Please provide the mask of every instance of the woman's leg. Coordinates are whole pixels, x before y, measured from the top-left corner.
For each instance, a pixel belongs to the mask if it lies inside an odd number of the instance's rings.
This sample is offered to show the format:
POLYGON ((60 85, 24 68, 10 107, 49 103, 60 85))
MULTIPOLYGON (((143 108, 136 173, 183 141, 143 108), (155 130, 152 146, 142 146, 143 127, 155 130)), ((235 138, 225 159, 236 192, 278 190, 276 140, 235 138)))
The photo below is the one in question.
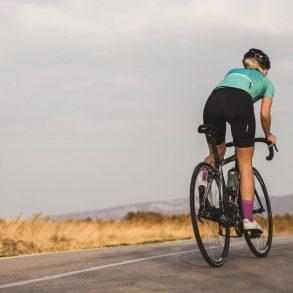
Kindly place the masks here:
MULTIPOLYGON (((212 148, 212 145, 208 143, 208 145, 210 153, 208 157, 206 157, 204 161, 209 164, 213 165, 214 167, 214 163, 215 161, 214 156, 212 148)), ((225 141, 223 144, 217 145, 217 148, 220 159, 222 160, 224 157, 226 149, 226 146, 225 141)))
MULTIPOLYGON (((212 182, 212 178, 209 174, 209 173, 206 169, 202 169, 202 182, 200 186, 199 187, 199 193, 200 201, 203 205, 205 208, 209 209, 213 200, 212 190, 209 186, 208 194, 208 197, 203 202, 203 197, 206 191, 208 184, 212 182)), ((205 158, 205 162, 213 166, 215 166, 215 161, 213 152, 212 147, 212 145, 208 143, 210 153, 208 157, 205 158)), ((223 144, 217 145, 217 148, 220 159, 223 159, 225 154, 226 146, 225 141, 223 144)))
POLYGON ((252 166, 252 162, 254 151, 254 147, 246 147, 244 148, 236 148, 237 161, 240 174, 240 190, 241 194, 242 202, 243 215, 245 219, 253 220, 253 216, 252 212, 253 210, 254 194, 254 180, 252 166))

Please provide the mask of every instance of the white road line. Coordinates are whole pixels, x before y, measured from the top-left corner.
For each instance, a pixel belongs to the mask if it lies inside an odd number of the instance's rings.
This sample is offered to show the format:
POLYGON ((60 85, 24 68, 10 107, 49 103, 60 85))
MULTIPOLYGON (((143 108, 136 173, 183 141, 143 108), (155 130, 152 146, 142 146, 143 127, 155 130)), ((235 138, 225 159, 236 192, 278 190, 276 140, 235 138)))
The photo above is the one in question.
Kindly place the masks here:
MULTIPOLYGON (((59 254, 68 254, 84 252, 99 251, 107 250, 112 249, 110 250, 115 250, 123 248, 124 249, 128 249, 133 247, 137 247, 142 245, 146 247, 154 246, 159 244, 156 242, 152 243, 138 244, 133 244, 122 246, 105 247, 93 248, 77 249, 73 250, 55 251, 38 253, 34 253, 22 255, 0 257, 0 261, 4 261, 8 259, 16 259, 34 257, 46 256, 50 255, 59 254)), ((184 242, 185 243, 194 241, 194 239, 189 239, 185 240, 175 240, 160 242, 160 246, 173 244, 171 245, 174 245, 184 242)))
MULTIPOLYGON (((180 255, 199 251, 199 249, 195 249, 191 250, 188 250, 184 251, 158 255, 141 258, 120 262, 100 266, 92 267, 85 269, 77 270, 58 274, 36 278, 20 281, 0 285, 0 289, 15 287, 45 281, 56 279, 84 273, 101 270, 104 269, 131 264, 144 261, 162 258, 176 255, 180 255)), ((240 242, 236 243, 230 244, 230 246, 235 246, 240 245, 246 243, 244 242, 240 242)), ((209 249, 216 248, 214 247, 210 247, 209 249)))
POLYGON ((104 265, 100 266, 92 267, 85 269, 78 270, 74 271, 47 276, 21 281, 10 283, 5 284, 0 286, 0 289, 5 288, 20 286, 33 283, 55 279, 61 278, 74 275, 95 271, 103 269, 108 268, 125 265, 139 262, 143 261, 156 259, 171 256, 189 253, 199 251, 199 249, 192 249, 194 250, 189 250, 181 252, 176 252, 172 253, 153 256, 143 258, 139 258, 131 260, 104 265))
MULTIPOLYGON (((132 244, 121 247, 121 246, 106 247, 94 248, 89 248, 72 250, 58 251, 46 252, 38 253, 34 253, 22 255, 10 256, 0 257, 0 261, 4 261, 8 259, 16 259, 34 257, 38 257, 51 255, 58 254, 69 254, 82 252, 99 251, 107 250, 112 249, 110 250, 123 249, 128 249, 133 247, 137 247, 143 245, 146 247, 158 245, 158 243, 147 243, 145 244, 132 244)), ((193 242, 196 239, 189 239, 187 240, 175 240, 160 242, 159 244, 160 246, 173 244, 171 245, 176 245, 179 243, 193 242)), ((293 238, 293 235, 288 235, 286 236, 276 236, 272 239, 276 240, 279 240, 293 238)))
MULTIPOLYGON (((170 256, 186 254, 187 253, 196 252, 200 250, 198 249, 194 249, 192 250, 188 250, 184 251, 158 255, 141 258, 120 262, 100 266, 92 267, 85 269, 77 270, 58 274, 31 279, 9 283, 1 285, 0 284, 0 289, 1 289, 20 286, 44 281, 61 278, 74 275, 100 270, 113 267, 121 266, 134 263, 150 260, 162 258, 170 256)), ((235 246, 240 245, 246 243, 244 242, 239 242, 237 243, 233 243, 229 245, 231 246, 235 246)), ((281 240, 284 238, 290 238, 288 239, 292 238, 290 236, 288 237, 279 237, 274 240, 281 240)), ((214 248, 215 247, 210 247, 210 249, 214 248)))

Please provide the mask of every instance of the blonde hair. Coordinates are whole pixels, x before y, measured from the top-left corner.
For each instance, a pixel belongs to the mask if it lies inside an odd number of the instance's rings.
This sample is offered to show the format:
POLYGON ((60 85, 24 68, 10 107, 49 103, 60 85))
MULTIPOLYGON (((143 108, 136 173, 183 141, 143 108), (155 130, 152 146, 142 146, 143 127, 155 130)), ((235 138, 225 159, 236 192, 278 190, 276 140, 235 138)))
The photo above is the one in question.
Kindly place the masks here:
POLYGON ((243 64, 245 68, 259 71, 263 73, 265 73, 264 69, 262 68, 256 58, 247 58, 243 60, 243 64))

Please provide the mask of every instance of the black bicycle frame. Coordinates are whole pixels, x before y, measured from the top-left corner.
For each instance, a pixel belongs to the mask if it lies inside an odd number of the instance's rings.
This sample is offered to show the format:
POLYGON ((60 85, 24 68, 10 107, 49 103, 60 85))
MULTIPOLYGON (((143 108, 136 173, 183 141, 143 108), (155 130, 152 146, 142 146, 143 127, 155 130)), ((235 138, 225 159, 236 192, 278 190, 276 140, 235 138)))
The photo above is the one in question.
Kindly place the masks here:
MULTIPOLYGON (((207 139, 211 142, 211 146, 213 151, 215 162, 215 168, 216 172, 220 179, 219 182, 219 203, 220 207, 226 215, 226 209, 227 209, 226 205, 227 201, 222 199, 227 196, 227 191, 223 173, 223 166, 227 164, 235 161, 235 169, 239 172, 236 156, 236 154, 222 160, 220 159, 218 151, 215 137, 213 132, 207 132, 206 135, 207 139)), ((278 150, 275 144, 271 148, 271 142, 264 138, 255 138, 254 142, 261 142, 267 144, 269 151, 269 155, 265 158, 268 160, 272 160, 274 156, 274 147, 277 152, 278 150)), ((264 211, 264 209, 256 189, 255 190, 255 196, 259 204, 260 209, 252 211, 255 213, 264 211)), ((226 143, 226 147, 231 147, 235 146, 235 142, 226 143)), ((240 191, 239 193, 239 200, 241 197, 240 191)), ((241 209, 241 205, 239 205, 240 211, 242 213, 241 209)))

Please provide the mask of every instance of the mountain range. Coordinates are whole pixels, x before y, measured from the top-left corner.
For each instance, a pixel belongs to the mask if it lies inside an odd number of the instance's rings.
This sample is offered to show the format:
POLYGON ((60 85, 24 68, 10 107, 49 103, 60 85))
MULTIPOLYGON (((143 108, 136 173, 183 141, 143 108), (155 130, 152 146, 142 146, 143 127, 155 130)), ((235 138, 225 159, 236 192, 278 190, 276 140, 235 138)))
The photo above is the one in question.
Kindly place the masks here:
MULTIPOLYGON (((94 220, 99 219, 109 220, 110 219, 118 220, 124 217, 128 212, 133 211, 133 212, 140 211, 148 212, 149 211, 161 213, 166 214, 180 214, 189 212, 189 198, 181 198, 167 201, 156 201, 120 206, 104 209, 99 209, 88 211, 58 215, 53 218, 58 219, 81 219, 90 218, 94 220)), ((293 213, 293 193, 292 195, 282 196, 275 196, 270 198, 273 214, 293 213)))

